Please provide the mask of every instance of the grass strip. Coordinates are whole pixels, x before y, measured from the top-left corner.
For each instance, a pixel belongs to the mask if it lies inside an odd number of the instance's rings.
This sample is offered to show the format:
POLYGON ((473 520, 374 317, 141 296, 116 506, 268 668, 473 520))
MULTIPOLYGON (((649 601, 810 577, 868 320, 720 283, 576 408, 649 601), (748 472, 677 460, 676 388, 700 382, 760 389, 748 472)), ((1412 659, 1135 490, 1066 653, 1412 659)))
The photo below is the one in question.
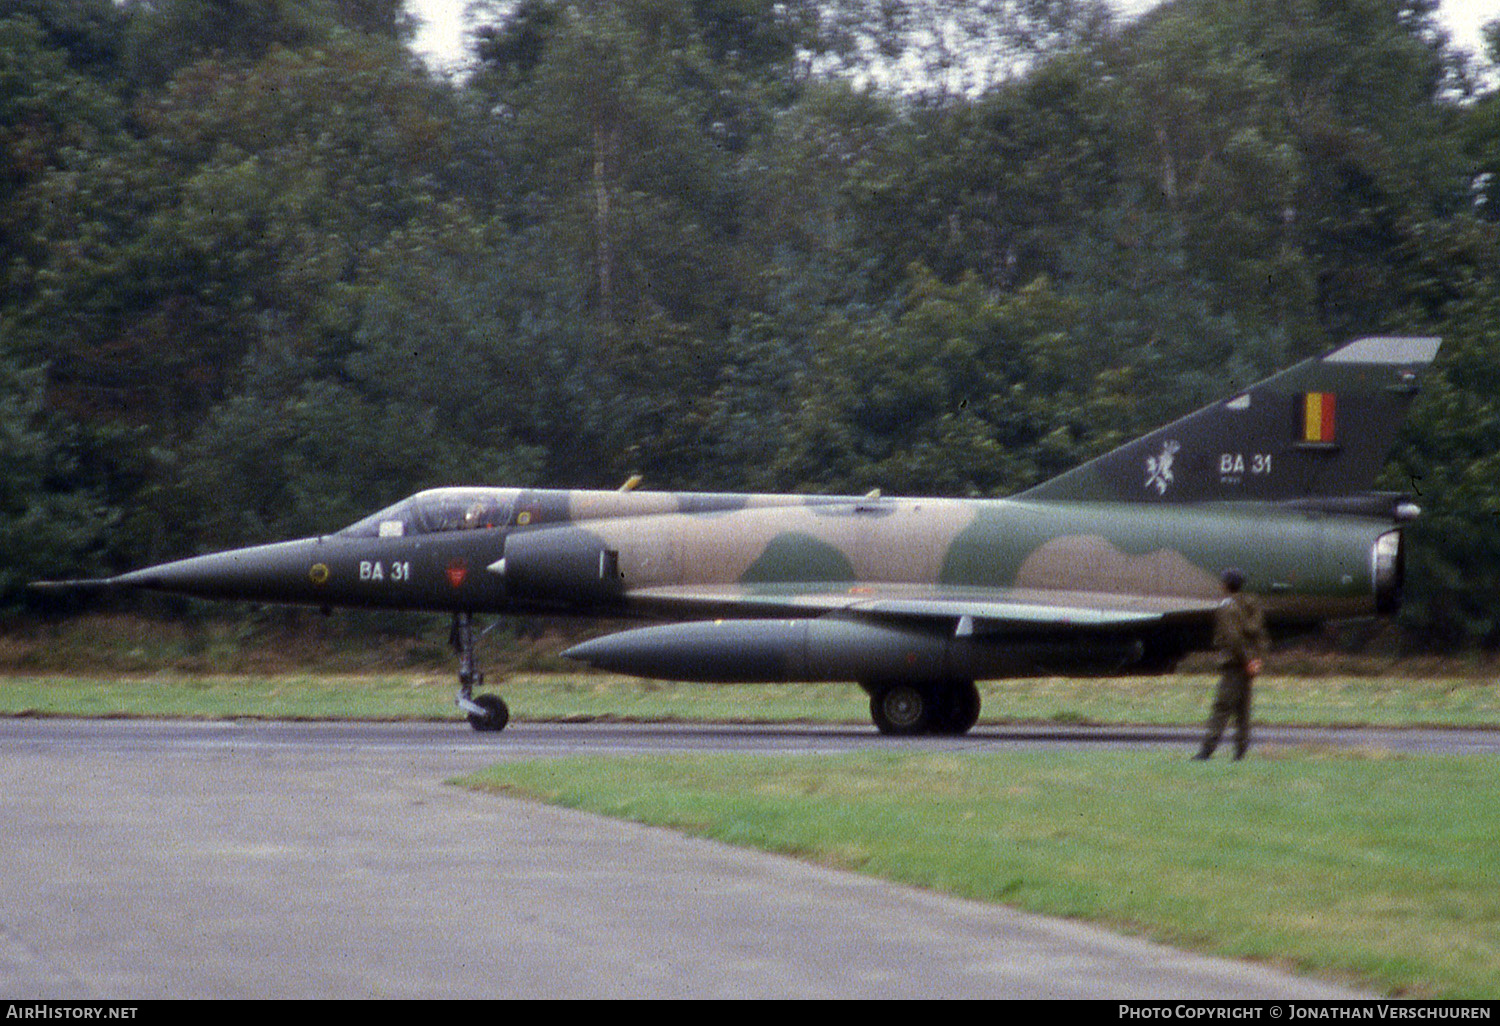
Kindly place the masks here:
POLYGON ((1004 903, 1039 913, 1090 920, 1189 949, 1264 962, 1372 987, 1395 997, 1500 997, 1500 766, 1493 760, 1459 757, 1404 757, 1384 752, 1271 749, 1241 763, 1191 763, 1179 753, 858 754, 826 757, 690 756, 573 759, 501 764, 459 782, 466 786, 516 794, 788 855, 977 900, 1004 903))
MULTIPOLYGON (((142 677, 0 676, 0 715, 34 715, 387 720, 456 718, 454 681, 444 674, 413 673, 377 675, 159 675, 142 677)), ((517 721, 612 719, 701 722, 760 722, 869 723, 868 700, 858 687, 846 684, 736 685, 669 684, 603 675, 527 673, 497 684, 517 721)), ((1500 725, 1500 690, 1485 679, 1450 678, 1412 679, 1347 676, 1319 678, 1269 677, 1256 686, 1256 721, 1267 724, 1482 727, 1500 725)), ((1092 680, 1057 678, 982 683, 985 722, 1173 725, 1202 723, 1214 679, 1205 675, 1092 680)))
MULTIPOLYGON (((454 680, 429 674, 353 676, 191 676, 165 675, 135 679, 28 676, 0 677, 0 715, 376 720, 456 720, 462 716, 453 703, 457 688, 454 680)), ((506 697, 515 721, 562 721, 621 720, 701 722, 868 722, 868 699, 853 685, 782 685, 766 687, 663 684, 627 678, 548 674, 513 678, 494 690, 506 697)))

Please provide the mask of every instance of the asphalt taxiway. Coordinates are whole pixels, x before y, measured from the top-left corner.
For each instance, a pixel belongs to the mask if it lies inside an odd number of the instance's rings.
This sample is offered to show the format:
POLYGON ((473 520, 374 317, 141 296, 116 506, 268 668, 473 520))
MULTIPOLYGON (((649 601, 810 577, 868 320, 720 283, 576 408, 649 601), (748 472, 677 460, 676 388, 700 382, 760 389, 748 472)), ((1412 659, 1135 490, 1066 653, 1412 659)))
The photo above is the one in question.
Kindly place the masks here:
MULTIPOLYGON (((1196 956, 1089 927, 959 900, 601 817, 451 787, 444 780, 502 759, 662 751, 833 752, 872 747, 978 749, 1033 746, 1191 744, 1194 732, 983 728, 962 739, 897 741, 860 728, 517 724, 500 735, 475 735, 459 725, 0 719, 0 995, 8 998, 305 997, 834 997, 1329 998, 1357 996, 1334 986, 1251 965, 1196 956)), ((1500 735, 1482 731, 1264 732, 1264 741, 1500 754, 1500 735)))

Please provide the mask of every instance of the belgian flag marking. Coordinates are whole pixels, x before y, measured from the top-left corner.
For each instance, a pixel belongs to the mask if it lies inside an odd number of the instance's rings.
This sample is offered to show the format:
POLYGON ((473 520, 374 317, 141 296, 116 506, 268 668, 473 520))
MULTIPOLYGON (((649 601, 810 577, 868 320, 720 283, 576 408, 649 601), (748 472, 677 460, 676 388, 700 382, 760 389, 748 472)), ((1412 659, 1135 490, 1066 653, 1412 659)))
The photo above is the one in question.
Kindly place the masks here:
POLYGON ((1331 443, 1335 440, 1337 403, 1335 393, 1327 392, 1310 392, 1304 394, 1301 420, 1302 424, 1302 441, 1309 443, 1331 443))

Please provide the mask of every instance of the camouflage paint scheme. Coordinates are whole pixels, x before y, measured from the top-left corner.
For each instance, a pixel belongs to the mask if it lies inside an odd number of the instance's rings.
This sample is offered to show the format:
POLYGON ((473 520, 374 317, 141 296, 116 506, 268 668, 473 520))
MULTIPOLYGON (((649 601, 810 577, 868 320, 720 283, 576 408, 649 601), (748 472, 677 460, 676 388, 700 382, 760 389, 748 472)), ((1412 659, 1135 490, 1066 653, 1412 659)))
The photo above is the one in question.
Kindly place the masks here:
POLYGON ((217 598, 452 611, 465 660, 460 703, 481 730, 496 701, 474 705, 468 618, 477 613, 542 613, 588 616, 636 615, 692 621, 624 632, 584 643, 565 653, 597 667, 648 676, 708 680, 853 680, 870 690, 875 723, 891 733, 962 732, 978 717, 976 678, 1054 672, 1161 672, 1191 649, 1207 646, 1223 568, 1237 566, 1264 603, 1273 630, 1296 630, 1330 619, 1390 611, 1398 600, 1402 571, 1401 524, 1415 513, 1403 496, 1366 492, 1383 464, 1438 339, 1369 337, 1296 366, 1011 499, 972 499, 447 488, 422 492, 333 535, 192 558, 86 584, 152 588, 217 598))

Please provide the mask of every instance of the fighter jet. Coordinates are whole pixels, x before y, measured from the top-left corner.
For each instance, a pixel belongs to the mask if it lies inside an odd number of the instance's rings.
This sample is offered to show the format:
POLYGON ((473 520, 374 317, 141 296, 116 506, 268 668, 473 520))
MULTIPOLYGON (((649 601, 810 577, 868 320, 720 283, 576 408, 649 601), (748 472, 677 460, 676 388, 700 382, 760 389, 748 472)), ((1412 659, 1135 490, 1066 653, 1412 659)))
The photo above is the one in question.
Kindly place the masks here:
POLYGON ((977 680, 1035 675, 1163 673, 1209 642, 1221 571, 1235 566, 1263 600, 1273 632, 1305 631, 1327 620, 1390 613, 1400 601, 1404 570, 1403 527, 1420 512, 1405 495, 1370 491, 1440 339, 1369 336, 1302 363, 1009 499, 684 493, 457 487, 423 491, 331 534, 192 557, 99 580, 38 582, 37 587, 142 588, 217 599, 451 612, 459 664, 457 703, 477 731, 502 730, 510 712, 498 694, 476 692, 485 679, 476 664, 475 616, 515 614, 659 618, 676 622, 625 630, 576 645, 563 654, 592 667, 645 677, 712 682, 849 681, 868 691, 873 724, 888 734, 963 734, 981 715, 977 680))

